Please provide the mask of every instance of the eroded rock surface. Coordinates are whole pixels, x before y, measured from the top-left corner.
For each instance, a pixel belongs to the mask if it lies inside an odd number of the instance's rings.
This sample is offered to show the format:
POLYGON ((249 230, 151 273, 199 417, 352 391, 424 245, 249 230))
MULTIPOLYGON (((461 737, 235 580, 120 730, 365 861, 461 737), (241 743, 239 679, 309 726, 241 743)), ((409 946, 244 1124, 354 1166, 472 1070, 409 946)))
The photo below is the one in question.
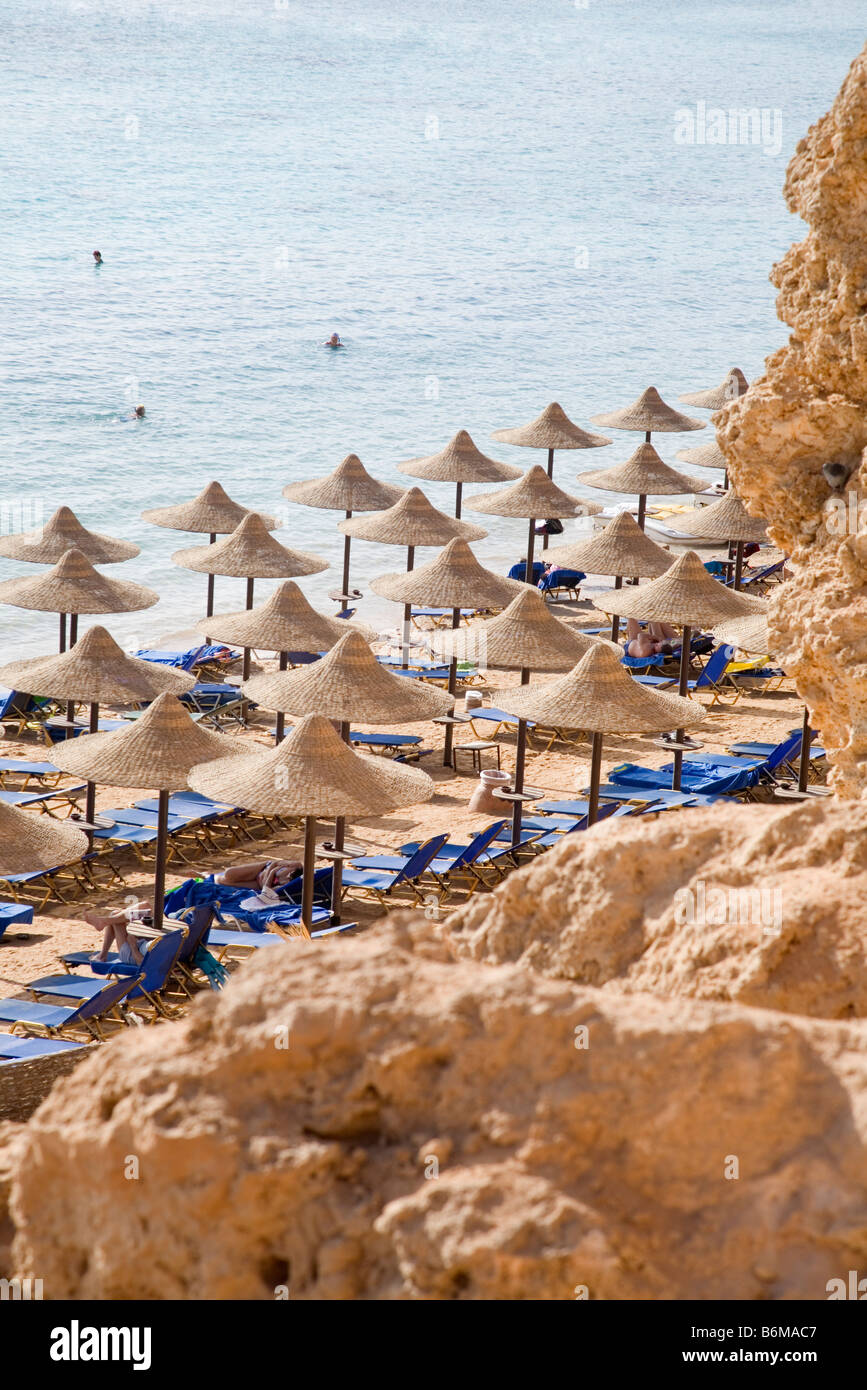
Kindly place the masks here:
POLYGON ((846 798, 867 797, 867 370, 867 48, 855 61, 831 110, 801 140, 787 172, 785 194, 789 207, 809 224, 806 238, 788 251, 771 276, 779 291, 778 314, 794 330, 788 346, 768 358, 765 376, 715 418, 720 444, 727 457, 734 483, 754 514, 768 518, 772 538, 792 557, 794 578, 776 595, 770 622, 777 655, 794 678, 834 759, 833 787, 846 798), (829 482, 822 468, 837 463, 839 481, 829 482))

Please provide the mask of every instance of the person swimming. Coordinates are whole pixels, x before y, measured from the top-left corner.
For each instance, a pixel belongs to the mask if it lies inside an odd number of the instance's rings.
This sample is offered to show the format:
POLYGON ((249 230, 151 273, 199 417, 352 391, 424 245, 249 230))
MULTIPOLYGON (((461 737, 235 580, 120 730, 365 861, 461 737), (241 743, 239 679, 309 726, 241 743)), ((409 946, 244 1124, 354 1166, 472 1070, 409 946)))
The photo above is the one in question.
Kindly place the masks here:
POLYGON ((145 409, 144 405, 140 404, 135 407, 133 414, 134 414, 134 418, 138 418, 140 419, 145 417, 145 409))
POLYGON ((339 335, 335 332, 333 332, 329 340, 322 344, 333 349, 342 348, 345 346, 341 341, 339 335))
POLYGON ((103 264, 103 259, 100 250, 94 250, 92 254, 94 259, 95 265, 99 266, 103 264))

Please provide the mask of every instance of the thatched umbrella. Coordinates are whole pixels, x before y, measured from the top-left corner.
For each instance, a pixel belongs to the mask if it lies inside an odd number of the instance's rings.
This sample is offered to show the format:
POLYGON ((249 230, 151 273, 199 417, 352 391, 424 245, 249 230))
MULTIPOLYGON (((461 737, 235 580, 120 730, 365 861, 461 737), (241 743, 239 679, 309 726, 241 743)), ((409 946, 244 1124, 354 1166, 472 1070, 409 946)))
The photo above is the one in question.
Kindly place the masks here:
POLYGON ((60 769, 112 787, 151 788, 158 792, 157 837, 154 877, 153 918, 156 928, 162 924, 168 839, 168 812, 170 792, 185 789, 190 768, 215 758, 243 752, 246 746, 241 740, 208 731, 196 724, 175 696, 167 693, 158 696, 141 717, 122 730, 84 735, 67 741, 54 751, 53 760, 60 769))
MULTIPOLYGON (((471 541, 484 538, 488 533, 482 528, 449 516, 434 507, 419 488, 413 487, 404 493, 396 504, 388 509, 369 516, 357 517, 339 523, 339 528, 343 534, 378 543, 407 547, 407 573, 413 569, 415 549, 421 547, 442 547, 455 538, 471 541)), ((411 605, 406 605, 404 610, 403 665, 407 666, 411 615, 411 605)))
MULTIPOLYGON (((98 625, 88 630, 70 650, 62 654, 16 662, 0 669, 0 680, 13 689, 20 689, 32 694, 64 699, 72 704, 83 702, 89 704, 89 732, 98 733, 100 704, 120 706, 155 700, 162 693, 180 694, 196 684, 192 674, 126 655, 104 627, 98 625)), ((94 822, 95 782, 87 781, 85 820, 90 826, 94 822)))
MULTIPOLYGON (((380 725, 412 723, 447 715, 453 707, 455 697, 434 686, 401 678, 379 663, 359 632, 346 632, 322 660, 293 671, 264 673, 249 680, 244 688, 248 697, 265 707, 295 716, 320 714, 339 724, 341 738, 348 743, 351 721, 380 725)), ((335 913, 339 912, 340 890, 340 858, 335 861, 332 907, 335 913)), ((343 848, 345 829, 343 821, 338 818, 334 845, 339 853, 343 848)))
MULTIPOLYGON (((667 550, 651 541, 628 512, 622 512, 607 525, 602 532, 588 539, 552 549, 548 558, 553 562, 576 570, 615 576, 615 589, 620 589, 625 575, 654 578, 665 572, 673 562, 673 557, 667 550)), ((619 617, 615 614, 612 619, 611 642, 617 642, 619 633, 619 617)))
POLYGON ((592 733, 591 767, 588 824, 595 823, 598 813, 603 736, 607 733, 640 734, 668 731, 675 725, 690 726, 704 722, 707 714, 699 703, 668 693, 648 690, 638 685, 623 667, 617 653, 609 645, 598 643, 563 677, 552 682, 494 693, 497 705, 511 714, 549 726, 585 729, 592 733))
MULTIPOLYGON (((353 513, 385 510, 393 506, 405 492, 402 488, 376 480, 366 470, 357 455, 349 454, 333 472, 321 478, 292 483, 283 488, 283 496, 302 505, 322 509, 345 511, 345 519, 351 518, 353 513)), ((362 596, 360 592, 349 590, 351 536, 347 533, 344 538, 342 593, 328 595, 342 606, 362 596)))
MULTIPOLYGON (((212 481, 194 498, 184 503, 148 510, 142 513, 142 518, 152 524, 165 528, 209 535, 210 544, 216 543, 217 536, 232 533, 246 516, 253 514, 251 510, 234 501, 217 481, 212 481)), ((214 573, 209 573, 207 588, 207 612, 212 614, 214 599, 214 573)), ((277 529, 279 523, 276 518, 256 512, 268 530, 277 529)))
MULTIPOLYGON (((174 564, 194 571, 246 579, 246 607, 249 611, 253 606, 255 578, 288 578, 315 574, 328 568, 328 562, 313 554, 284 546, 271 536, 262 518, 255 514, 247 514, 231 534, 213 544, 174 552, 171 558, 174 564)), ((250 648, 245 646, 243 656, 243 680, 249 676, 250 648)))
POLYGON ((84 832, 68 822, 60 823, 50 817, 23 810, 0 801, 0 875, 10 875, 33 872, 42 869, 50 869, 79 859, 88 851, 88 839, 84 832))
MULTIPOLYGON (((568 671, 598 642, 553 616, 543 597, 536 589, 525 587, 503 612, 483 625, 480 635, 484 643, 484 665, 493 669, 519 669, 522 686, 528 684, 531 671, 552 672, 568 671)), ((527 727, 524 718, 519 718, 517 734, 512 832, 514 844, 520 841, 527 727)), ((450 656, 457 648, 462 635, 453 631, 432 634, 432 645, 443 654, 450 656)))
MULTIPOLYGON (((429 564, 408 573, 387 574, 373 581, 371 588, 380 596, 405 605, 425 605, 452 609, 452 630, 459 628, 461 609, 465 607, 480 609, 503 608, 525 590, 522 584, 491 572, 480 564, 465 541, 455 538, 429 564)), ((446 724, 443 765, 450 766, 452 762, 453 725, 446 724)), ((455 694, 458 656, 453 652, 450 658, 448 690, 451 695, 455 694)))
MULTIPOLYGON (((688 550, 660 577, 648 584, 614 591, 596 602, 603 611, 647 621, 666 621, 682 627, 682 644, 678 694, 687 697, 691 631, 694 626, 711 627, 728 619, 751 615, 767 610, 764 601, 730 591, 710 576, 696 553, 688 550)), ((683 748, 675 748, 672 788, 680 789, 683 748)), ((682 727, 677 730, 676 742, 681 745, 684 731, 682 727)))
POLYGON ((693 514, 679 518, 678 526, 683 533, 703 538, 723 541, 734 546, 734 589, 740 589, 742 576, 744 545, 751 542, 759 543, 767 539, 767 523, 749 514, 743 501, 730 489, 724 496, 709 506, 697 508, 693 514))
MULTIPOLYGON (((493 439, 519 447, 542 449, 547 450, 547 471, 549 478, 553 478, 554 454, 557 449, 582 449, 602 447, 612 443, 608 437, 586 431, 572 421, 557 402, 551 402, 536 419, 523 426, 496 430, 492 434, 493 439)), ((548 548, 547 531, 543 536, 543 550, 548 548)))
POLYGON ((655 495, 677 495, 704 491, 705 484, 701 479, 683 474, 665 464, 652 444, 645 442, 626 461, 605 470, 579 474, 582 483, 611 492, 634 494, 638 496, 637 525, 643 531, 645 524, 647 497, 655 495))
POLYGON ((465 483, 489 483, 513 480, 521 475, 521 469, 488 457, 479 450, 466 430, 460 430, 441 451, 430 456, 413 458, 397 466, 401 472, 430 481, 454 482, 456 488, 455 499, 455 517, 460 519, 462 507, 462 490, 465 483))
POLYGON ((376 815, 431 799, 436 787, 426 773, 384 759, 360 755, 350 749, 323 715, 310 713, 274 750, 212 761, 190 770, 189 785, 198 791, 265 814, 304 816, 305 824, 301 922, 309 929, 312 924, 317 817, 332 819, 376 815))
POLYGON ((720 410, 731 401, 745 394, 749 384, 742 370, 735 366, 728 373, 720 385, 716 387, 681 395, 677 398, 683 403, 715 412, 720 410))
POLYGON ((534 465, 511 487, 494 492, 476 495, 466 505, 474 511, 515 518, 529 518, 528 547, 525 574, 525 583, 532 584, 535 526, 537 518, 592 516, 603 510, 600 505, 575 497, 559 488, 539 465, 534 465))

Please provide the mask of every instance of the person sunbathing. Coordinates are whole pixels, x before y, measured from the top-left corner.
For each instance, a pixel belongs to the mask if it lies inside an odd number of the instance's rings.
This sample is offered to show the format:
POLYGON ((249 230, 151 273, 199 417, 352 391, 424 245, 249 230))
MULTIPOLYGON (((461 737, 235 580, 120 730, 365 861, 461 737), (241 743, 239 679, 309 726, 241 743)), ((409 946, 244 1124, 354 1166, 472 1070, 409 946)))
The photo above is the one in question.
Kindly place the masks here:
POLYGON ((626 654, 631 657, 646 658, 661 653, 668 656, 674 651, 673 642, 677 635, 675 629, 666 623, 651 622, 646 625, 646 629, 642 629, 637 620, 630 617, 627 621, 627 637, 626 654))
POLYGON ((303 863, 299 861, 261 861, 231 866, 214 876, 214 882, 228 886, 248 888, 254 891, 260 891, 265 888, 276 889, 284 885, 303 871, 303 863))
POLYGON ((112 951, 116 951, 122 963, 140 965, 143 959, 141 947, 143 939, 135 935, 130 929, 136 921, 143 926, 152 926, 152 908, 150 903, 136 900, 125 908, 109 913, 86 911, 82 914, 83 921, 103 933, 102 949, 96 959, 104 962, 112 951))

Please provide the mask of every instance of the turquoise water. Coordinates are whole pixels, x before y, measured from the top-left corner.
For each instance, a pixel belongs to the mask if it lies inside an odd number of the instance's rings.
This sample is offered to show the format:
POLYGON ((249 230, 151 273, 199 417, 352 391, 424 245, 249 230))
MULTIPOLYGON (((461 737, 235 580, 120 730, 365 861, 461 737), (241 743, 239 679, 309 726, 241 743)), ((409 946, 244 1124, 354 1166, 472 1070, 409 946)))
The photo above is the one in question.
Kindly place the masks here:
MULTIPOLYGON (((439 448, 461 426, 494 455, 527 465, 537 454, 489 443, 491 429, 524 422, 555 398, 582 424, 655 384, 667 398, 715 383, 737 362, 752 379, 784 337, 767 277, 771 264, 802 231, 780 197, 786 164, 797 141, 829 105, 863 40, 863 8, 850 1, 767 0, 762 4, 590 0, 586 9, 563 0, 422 4, 357 0, 137 3, 133 0, 0 0, 2 333, 0 339, 3 500, 51 510, 64 500, 92 527, 136 540, 143 556, 109 572, 159 589, 157 609, 108 621, 120 639, 147 641, 187 626, 203 609, 204 579, 171 566, 170 552, 197 539, 145 525, 140 509, 186 499, 215 476, 241 501, 273 511, 286 481, 327 472, 353 450, 377 476, 401 482, 397 462, 439 448), (698 104, 781 112, 780 153, 756 145, 676 144, 675 111, 698 104), (318 345, 335 329, 349 346, 335 354, 318 345), (147 406, 144 422, 122 420, 138 400, 147 406)), ((336 515, 285 505, 283 538, 340 564, 336 515)), ((51 650, 57 620, 0 606, 3 651, 51 650)), ((621 433, 610 449, 558 457, 557 481, 580 492, 576 472, 626 459, 641 437, 621 433)), ((354 582, 402 566, 402 552, 356 541, 354 582)), ((480 555, 519 555, 525 525, 494 520, 480 555)), ((243 606, 242 581, 217 580, 218 608, 243 606)), ((302 582, 315 602, 340 582, 335 570, 302 582)), ((711 433, 657 440, 665 460, 711 433)), ((453 489, 430 483, 431 500, 448 509, 453 489)), ((38 571, 0 560, 0 578, 38 571)))

